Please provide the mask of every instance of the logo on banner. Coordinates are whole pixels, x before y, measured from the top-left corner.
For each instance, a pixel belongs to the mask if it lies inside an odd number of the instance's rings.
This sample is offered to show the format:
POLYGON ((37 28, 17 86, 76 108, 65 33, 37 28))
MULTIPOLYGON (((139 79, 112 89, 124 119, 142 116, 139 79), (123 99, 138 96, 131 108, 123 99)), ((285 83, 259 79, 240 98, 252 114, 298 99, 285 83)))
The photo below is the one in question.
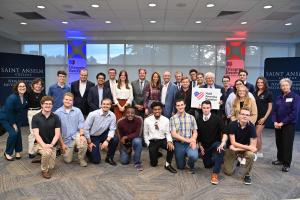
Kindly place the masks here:
POLYGON ((204 97, 204 92, 200 92, 196 91, 194 94, 197 99, 200 99, 204 97))

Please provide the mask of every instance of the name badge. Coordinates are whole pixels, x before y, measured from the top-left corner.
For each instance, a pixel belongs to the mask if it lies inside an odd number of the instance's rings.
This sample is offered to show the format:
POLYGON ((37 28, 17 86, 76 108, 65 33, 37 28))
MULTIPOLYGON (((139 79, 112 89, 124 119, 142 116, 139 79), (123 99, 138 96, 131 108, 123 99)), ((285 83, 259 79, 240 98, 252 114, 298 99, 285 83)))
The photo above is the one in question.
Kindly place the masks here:
POLYGON ((286 102, 292 102, 293 100, 293 98, 286 98, 286 102))

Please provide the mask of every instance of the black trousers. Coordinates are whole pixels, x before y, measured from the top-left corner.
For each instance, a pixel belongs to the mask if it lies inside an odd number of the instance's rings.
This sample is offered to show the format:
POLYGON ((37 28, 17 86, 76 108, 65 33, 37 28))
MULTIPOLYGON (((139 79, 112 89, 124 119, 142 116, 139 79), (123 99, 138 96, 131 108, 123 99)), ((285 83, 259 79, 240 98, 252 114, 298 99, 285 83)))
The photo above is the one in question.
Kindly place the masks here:
POLYGON ((280 129, 275 129, 275 133, 277 150, 277 159, 283 163, 285 165, 290 166, 292 159, 293 145, 295 133, 295 124, 288 124, 281 127, 283 128, 280 129))
POLYGON ((158 162, 158 152, 160 148, 167 150, 167 154, 166 161, 170 164, 171 164, 174 152, 175 151, 169 151, 167 148, 167 140, 165 139, 156 139, 154 140, 150 140, 149 149, 150 163, 152 167, 153 167, 157 166, 158 162))

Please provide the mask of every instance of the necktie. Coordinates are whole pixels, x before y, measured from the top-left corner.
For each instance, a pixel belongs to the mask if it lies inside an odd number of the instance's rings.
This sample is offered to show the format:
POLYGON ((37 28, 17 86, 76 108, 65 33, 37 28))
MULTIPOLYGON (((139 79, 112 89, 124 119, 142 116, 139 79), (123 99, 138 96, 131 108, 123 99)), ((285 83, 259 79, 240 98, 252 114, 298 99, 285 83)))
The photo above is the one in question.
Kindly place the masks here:
POLYGON ((143 90, 143 81, 141 81, 140 84, 140 89, 142 93, 143 90))

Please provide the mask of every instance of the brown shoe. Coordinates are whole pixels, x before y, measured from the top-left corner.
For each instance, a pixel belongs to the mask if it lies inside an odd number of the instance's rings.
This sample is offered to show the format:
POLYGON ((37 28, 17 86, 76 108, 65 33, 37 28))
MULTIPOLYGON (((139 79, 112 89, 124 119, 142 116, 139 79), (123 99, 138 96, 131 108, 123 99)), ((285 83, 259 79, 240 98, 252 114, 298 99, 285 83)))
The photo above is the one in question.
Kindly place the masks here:
POLYGON ((52 176, 48 173, 50 172, 44 171, 42 171, 42 174, 43 178, 50 179, 51 177, 52 176))
POLYGON ((211 183, 215 185, 217 185, 219 182, 218 178, 218 174, 214 173, 212 173, 211 176, 211 183))

